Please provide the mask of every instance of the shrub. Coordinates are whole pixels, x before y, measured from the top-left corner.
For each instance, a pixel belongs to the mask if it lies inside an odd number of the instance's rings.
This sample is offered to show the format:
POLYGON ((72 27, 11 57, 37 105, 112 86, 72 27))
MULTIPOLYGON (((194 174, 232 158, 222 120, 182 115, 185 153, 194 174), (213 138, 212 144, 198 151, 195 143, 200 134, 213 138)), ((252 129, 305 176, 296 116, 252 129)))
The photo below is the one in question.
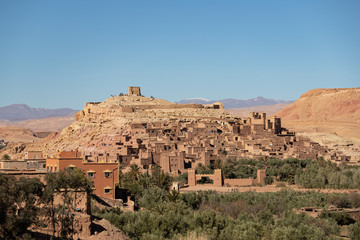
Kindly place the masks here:
POLYGON ((356 224, 352 224, 347 227, 348 231, 348 237, 353 240, 357 240, 360 239, 360 224, 358 223, 354 223, 356 224))
POLYGON ((286 184, 282 182, 280 182, 276 184, 276 187, 286 187, 286 184))
POLYGON ((347 195, 340 195, 336 194, 338 195, 333 195, 333 196, 329 198, 329 203, 334 205, 335 206, 339 208, 351 208, 351 204, 349 199, 347 195))

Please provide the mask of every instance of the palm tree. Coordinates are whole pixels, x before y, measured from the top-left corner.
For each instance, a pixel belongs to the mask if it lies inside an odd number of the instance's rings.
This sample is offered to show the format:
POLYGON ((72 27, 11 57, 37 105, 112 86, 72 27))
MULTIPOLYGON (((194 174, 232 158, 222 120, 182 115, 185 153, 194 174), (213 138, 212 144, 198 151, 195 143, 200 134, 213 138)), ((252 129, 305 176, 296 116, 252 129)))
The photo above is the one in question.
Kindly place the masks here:
POLYGON ((177 198, 178 200, 179 195, 179 191, 178 191, 174 189, 170 191, 168 197, 169 200, 173 202, 176 202, 177 198))
POLYGON ((160 188, 164 189, 165 190, 169 190, 172 180, 170 176, 167 174, 165 174, 163 170, 160 170, 157 175, 153 176, 155 177, 156 185, 160 188))
POLYGON ((140 166, 139 168, 136 164, 132 164, 130 167, 130 171, 132 178, 134 181, 139 179, 140 170, 140 166))

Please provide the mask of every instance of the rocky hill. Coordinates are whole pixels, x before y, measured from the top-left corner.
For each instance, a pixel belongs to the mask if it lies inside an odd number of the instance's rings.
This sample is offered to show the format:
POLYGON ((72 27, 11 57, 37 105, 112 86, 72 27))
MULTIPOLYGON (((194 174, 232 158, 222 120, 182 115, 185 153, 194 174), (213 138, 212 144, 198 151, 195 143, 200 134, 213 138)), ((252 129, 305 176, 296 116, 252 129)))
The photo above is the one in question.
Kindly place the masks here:
MULTIPOLYGON (((52 154, 58 150, 80 150, 86 152, 97 152, 116 136, 128 133, 130 124, 143 123, 152 123, 165 122, 170 120, 182 122, 189 121, 202 121, 206 118, 213 122, 220 122, 225 119, 231 119, 231 115, 225 110, 222 103, 215 103, 206 105, 198 104, 178 104, 169 102, 165 100, 134 95, 124 95, 122 96, 114 96, 102 102, 92 102, 86 103, 84 109, 76 113, 76 121, 60 131, 50 135, 42 141, 31 144, 31 150, 42 150, 46 154, 52 154)), ((312 137, 314 141, 322 143, 331 140, 331 148, 335 145, 353 146, 357 143, 354 137, 359 136, 359 95, 360 89, 325 89, 313 90, 303 95, 300 99, 276 114, 282 118, 283 126, 312 137), (315 134, 327 134, 333 138, 325 138, 315 134), (339 136, 352 138, 339 140, 339 136)), ((21 153, 14 148, 3 150, 12 155, 21 153)), ((23 152, 28 145, 19 148, 23 152)))
MULTIPOLYGON (((124 127, 131 123, 156 122, 165 121, 172 119, 184 120, 191 119, 217 119, 229 117, 229 115, 224 109, 222 103, 216 103, 207 105, 195 104, 178 104, 169 102, 165 100, 133 95, 126 95, 122 96, 114 96, 102 102, 92 102, 86 103, 84 109, 76 114, 76 121, 58 132, 50 135, 41 142, 31 144, 31 149, 44 151, 47 154, 53 154, 58 150, 72 150, 76 149, 89 151, 96 150, 96 146, 100 144, 105 139, 113 138, 116 134, 121 134, 126 128, 124 127)), ((17 151, 13 149, 9 149, 8 153, 12 155, 16 158, 17 151)))
POLYGON ((295 131, 310 138, 315 141, 333 148, 342 147, 342 151, 350 154, 355 149, 360 148, 360 88, 336 88, 334 89, 314 89, 305 93, 296 101, 287 107, 276 113, 277 116, 281 117, 283 126, 295 131))
POLYGON ((34 132, 28 129, 19 127, 0 127, 0 139, 4 140, 4 142, 11 142, 15 143, 26 142, 30 142, 37 141, 41 140, 34 132))
POLYGON ((13 105, 3 106, 5 107, 0 107, 0 119, 12 121, 17 121, 31 119, 37 119, 55 117, 64 116, 68 116, 76 113, 78 111, 73 109, 65 108, 56 109, 36 108, 32 108, 25 104, 11 104, 13 105))
POLYGON ((0 120, 0 127, 20 127, 29 129, 33 131, 49 131, 51 132, 58 131, 64 128, 75 121, 75 116, 69 115, 71 116, 66 116, 47 118, 35 119, 31 119, 19 121, 0 120))
POLYGON ((338 88, 334 89, 314 89, 309 91, 304 94, 296 101, 286 108, 278 112, 276 115, 280 117, 285 121, 301 120, 312 121, 328 121, 349 122, 360 123, 360 88, 338 88))
POLYGON ((225 109, 243 108, 247 108, 257 106, 273 105, 278 104, 288 104, 293 102, 294 101, 286 100, 282 100, 266 98, 260 96, 255 98, 245 100, 237 99, 229 99, 213 100, 209 100, 201 98, 195 98, 185 99, 178 102, 176 103, 185 104, 193 103, 200 104, 211 104, 216 102, 220 102, 224 104, 225 109))

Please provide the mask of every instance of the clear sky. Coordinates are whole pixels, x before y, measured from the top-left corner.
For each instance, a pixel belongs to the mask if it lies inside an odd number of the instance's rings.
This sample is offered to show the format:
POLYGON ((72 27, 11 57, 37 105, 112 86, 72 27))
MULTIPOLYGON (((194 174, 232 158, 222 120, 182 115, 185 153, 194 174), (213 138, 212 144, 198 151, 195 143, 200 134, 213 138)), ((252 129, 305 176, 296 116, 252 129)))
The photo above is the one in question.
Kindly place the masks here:
POLYGON ((245 99, 260 96, 279 99, 297 99, 303 92, 315 88, 360 87, 360 1, 341 0, 292 1, 224 0, 140 1, 134 0, 120 1, 61 0, 41 1, 0 0, 0 106, 23 102, 33 107, 55 108, 66 107, 81 109, 87 101, 102 101, 109 97, 127 91, 127 86, 141 86, 144 95, 175 101, 187 98, 200 97, 210 99, 232 98, 245 99))

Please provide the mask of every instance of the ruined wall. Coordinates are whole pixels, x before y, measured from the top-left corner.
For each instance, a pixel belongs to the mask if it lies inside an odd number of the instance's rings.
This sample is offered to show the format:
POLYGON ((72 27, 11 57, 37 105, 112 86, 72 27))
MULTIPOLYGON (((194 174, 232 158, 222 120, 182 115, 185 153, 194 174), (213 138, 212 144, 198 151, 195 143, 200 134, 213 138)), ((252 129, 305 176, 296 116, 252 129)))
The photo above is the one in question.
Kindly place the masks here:
POLYGON ((135 87, 132 86, 128 87, 128 94, 131 95, 141 96, 141 94, 140 87, 135 87))
POLYGON ((260 125, 266 126, 265 125, 266 117, 266 113, 251 112, 250 115, 250 120, 251 124, 260 125))
POLYGON ((189 186, 194 186, 196 185, 198 180, 199 180, 203 177, 207 177, 212 180, 213 180, 213 185, 219 187, 224 186, 222 185, 237 186, 245 186, 257 184, 264 184, 265 182, 264 180, 266 175, 266 171, 265 169, 261 169, 257 170, 257 178, 255 179, 223 179, 221 169, 216 169, 214 170, 214 174, 196 174, 194 169, 189 169, 188 172, 188 182, 189 186))

